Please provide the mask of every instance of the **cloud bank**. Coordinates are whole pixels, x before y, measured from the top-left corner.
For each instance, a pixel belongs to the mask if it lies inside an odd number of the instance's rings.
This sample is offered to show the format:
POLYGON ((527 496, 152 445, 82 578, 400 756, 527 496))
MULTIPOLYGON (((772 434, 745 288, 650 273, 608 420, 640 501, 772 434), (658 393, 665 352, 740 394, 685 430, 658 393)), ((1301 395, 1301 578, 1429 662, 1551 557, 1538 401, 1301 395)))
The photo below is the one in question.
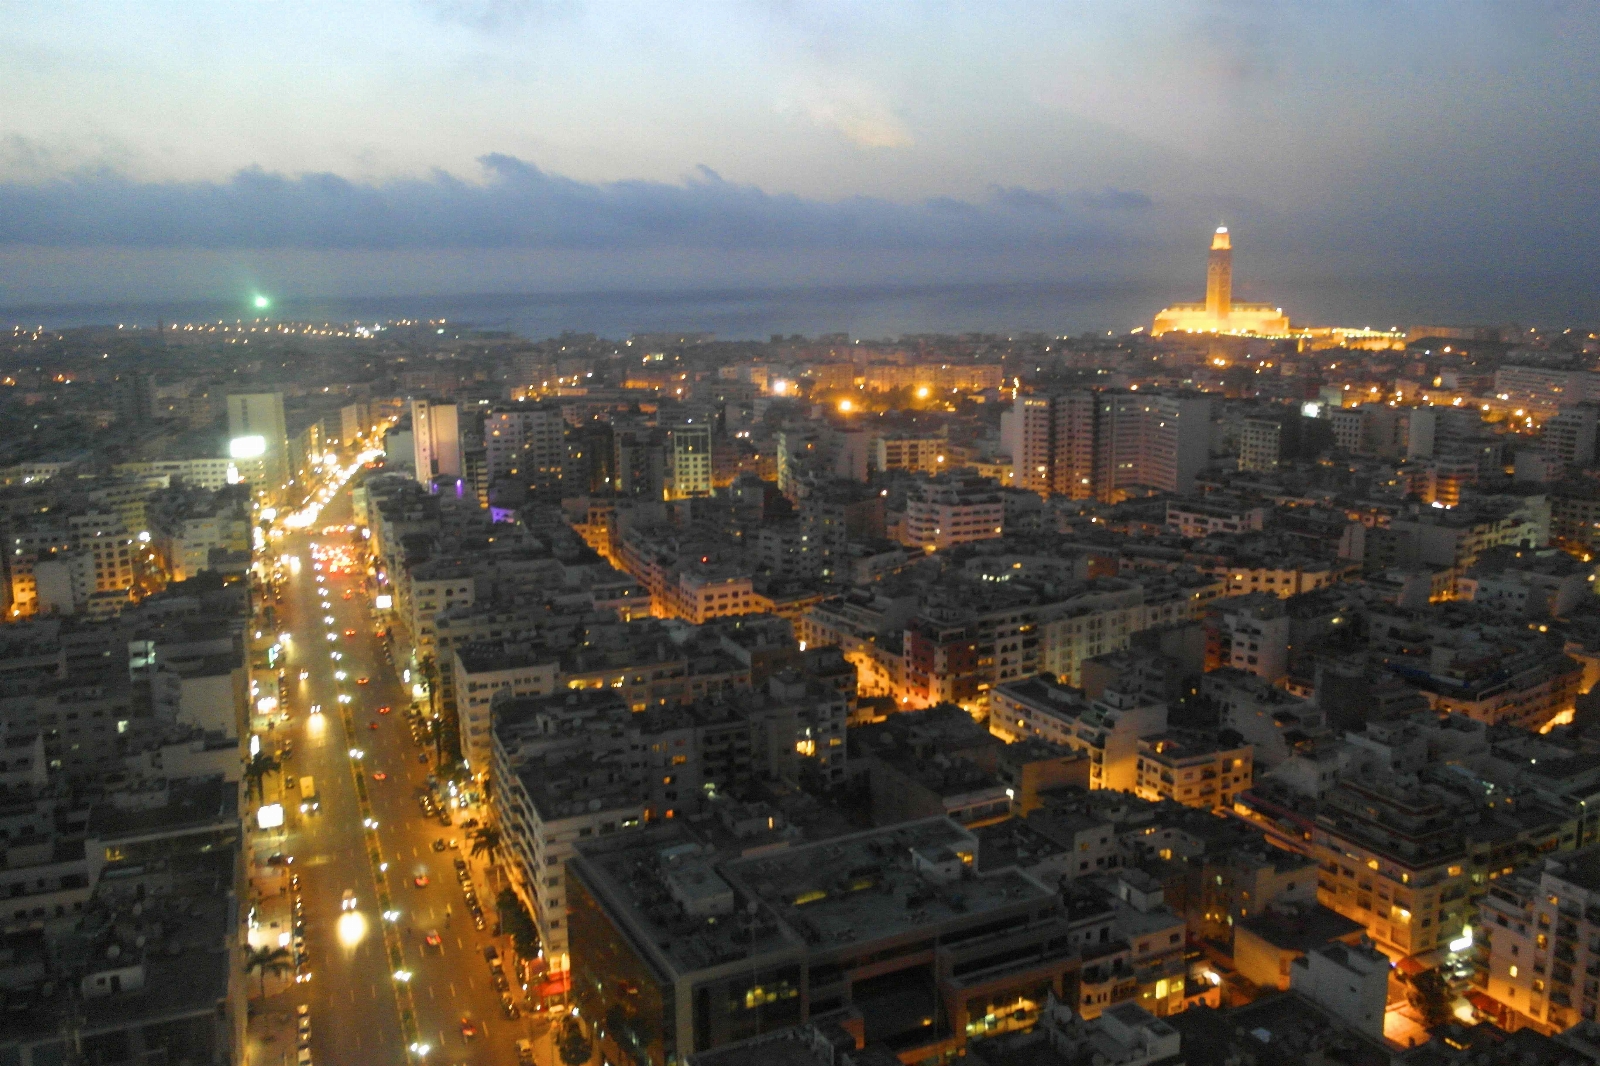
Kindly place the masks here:
POLYGON ((729 182, 705 166, 678 184, 649 181, 583 182, 553 174, 506 154, 481 157, 479 180, 468 181, 439 170, 425 178, 362 184, 327 172, 288 176, 251 167, 221 182, 140 182, 108 169, 82 172, 37 183, 0 183, 0 245, 71 247, 354 250, 513 249, 582 251, 753 250, 917 251, 1005 247, 1030 250, 1068 244, 1081 250, 1140 242, 1155 204, 1145 192, 1117 189, 1059 192, 997 187, 977 201, 940 198, 907 205, 863 196, 828 202, 729 182))

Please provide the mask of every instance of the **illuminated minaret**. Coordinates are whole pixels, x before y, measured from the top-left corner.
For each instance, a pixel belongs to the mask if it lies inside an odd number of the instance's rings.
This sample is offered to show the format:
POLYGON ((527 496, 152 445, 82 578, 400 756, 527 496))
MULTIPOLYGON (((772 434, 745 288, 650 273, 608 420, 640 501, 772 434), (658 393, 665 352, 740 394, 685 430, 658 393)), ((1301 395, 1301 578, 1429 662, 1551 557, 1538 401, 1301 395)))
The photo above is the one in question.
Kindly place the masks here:
POLYGON ((1229 233, 1224 225, 1215 230, 1208 261, 1206 301, 1205 309, 1207 314, 1219 327, 1225 325, 1231 313, 1231 245, 1229 233))

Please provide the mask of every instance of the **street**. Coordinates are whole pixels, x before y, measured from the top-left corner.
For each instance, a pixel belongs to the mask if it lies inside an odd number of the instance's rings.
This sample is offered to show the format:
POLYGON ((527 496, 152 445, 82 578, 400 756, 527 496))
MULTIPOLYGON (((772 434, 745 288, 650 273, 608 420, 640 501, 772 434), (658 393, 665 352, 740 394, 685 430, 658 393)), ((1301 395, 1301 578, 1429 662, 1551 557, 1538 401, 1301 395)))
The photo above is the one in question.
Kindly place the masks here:
MULTIPOLYGON (((260 1008, 263 1026, 284 1018, 301 1002, 309 1005, 311 1054, 315 1064, 407 1063, 407 1044, 426 1049, 421 1061, 484 1065, 517 1063, 516 1040, 535 1037, 540 1063, 552 1063, 544 1019, 507 1019, 483 949, 493 944, 503 956, 512 950, 510 937, 495 937, 495 888, 482 857, 471 858, 471 832, 459 820, 477 812, 453 811, 450 828, 420 809, 432 767, 433 745, 414 743, 406 715, 412 701, 379 641, 364 584, 364 557, 349 533, 322 536, 321 525, 348 522, 349 497, 343 492, 327 508, 317 530, 289 534, 276 542, 280 556, 294 559, 275 608, 284 656, 284 701, 290 716, 262 737, 269 750, 293 745, 283 762, 281 787, 286 815, 284 832, 256 850, 291 854, 304 914, 310 980, 298 984, 289 976, 268 985, 283 989, 260 1008), (350 548, 359 561, 353 572, 333 574, 317 568, 312 543, 350 548), (466 859, 487 921, 484 931, 475 929, 453 861, 466 859), (304 777, 312 777, 320 810, 300 813, 304 777), (368 848, 376 843, 387 870, 375 870, 368 848), (387 882, 389 918, 382 911, 379 878, 387 882), (440 839, 455 842, 454 849, 433 850, 440 839), (405 1025, 406 1009, 414 1010, 414 1031, 405 1025), (352 909, 342 910, 346 891, 353 893, 352 909)), ((252 1046, 254 1063, 294 1062, 292 1021, 282 1036, 252 1046)), ((517 1007, 527 1008, 522 989, 510 986, 517 1007)), ((279 895, 285 916, 294 895, 279 895)), ((287 885, 271 882, 263 894, 276 893, 287 885)))

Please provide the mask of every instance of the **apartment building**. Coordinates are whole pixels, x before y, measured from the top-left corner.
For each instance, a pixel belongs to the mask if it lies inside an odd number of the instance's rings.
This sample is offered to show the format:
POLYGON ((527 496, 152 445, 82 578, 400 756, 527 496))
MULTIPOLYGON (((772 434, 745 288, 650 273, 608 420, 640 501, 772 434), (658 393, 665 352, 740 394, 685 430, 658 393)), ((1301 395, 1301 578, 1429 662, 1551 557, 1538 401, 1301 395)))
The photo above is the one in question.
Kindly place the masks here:
POLYGON ((1220 664, 1276 682, 1287 676, 1289 663, 1289 640, 1292 622, 1287 609, 1274 593, 1254 593, 1227 599, 1215 604, 1207 620, 1208 630, 1214 633, 1220 664))
POLYGON ((1017 487, 1077 499, 1093 498, 1113 502, 1141 487, 1186 494, 1209 457, 1211 403, 1207 397, 1182 394, 1168 395, 1106 390, 1076 390, 1052 396, 1018 395, 1013 413, 1013 455, 1018 473, 1017 487))
POLYGON ((907 495, 904 541, 909 547, 930 551, 948 548, 961 544, 1002 536, 1005 508, 999 489, 986 479, 971 477, 946 477, 927 480, 914 487, 907 495))
POLYGON ((1275 472, 1279 466, 1281 451, 1282 425, 1277 421, 1268 419, 1245 419, 1242 423, 1239 437, 1240 447, 1237 463, 1239 470, 1262 473, 1275 472))
POLYGON ((452 672, 461 751, 474 776, 490 773, 492 757, 492 704, 501 695, 515 697, 547 695, 555 691, 559 673, 559 654, 546 647, 477 643, 452 648, 453 667, 452 672))
POLYGON ((1546 1033, 1563 1031, 1581 1020, 1594 1022, 1600 995, 1600 847, 1590 846, 1578 851, 1547 856, 1494 881, 1479 903, 1479 921, 1472 932, 1484 956, 1478 978, 1479 986, 1504 1009, 1496 1020, 1505 1028, 1530 1026, 1546 1033))
POLYGON ((895 436, 876 438, 873 443, 875 452, 873 468, 878 471, 903 471, 933 475, 940 473, 946 468, 946 452, 950 442, 940 437, 913 437, 895 436))
POLYGON ((669 431, 671 460, 669 496, 674 499, 687 499, 709 495, 713 492, 712 477, 712 437, 710 424, 691 422, 674 427, 669 431))
POLYGON ((566 424, 559 406, 554 403, 525 403, 491 408, 485 416, 482 436, 490 482, 505 479, 520 479, 524 484, 546 486, 560 480, 566 455, 566 424))
POLYGON ((1421 955, 1443 948, 1455 949, 1491 879, 1498 879, 1544 851, 1575 848, 1579 817, 1527 796, 1515 805, 1486 805, 1433 780, 1390 778, 1343 779, 1325 798, 1310 825, 1309 855, 1320 864, 1318 899, 1324 906, 1363 924, 1371 938, 1396 955, 1421 955))
POLYGON ((1249 789, 1253 782, 1253 748, 1235 733, 1224 731, 1217 739, 1190 732, 1168 730, 1151 736, 1140 737, 1137 742, 1135 791, 1141 798, 1153 801, 1169 800, 1188 806, 1206 810, 1229 811, 1236 793, 1249 789))
POLYGON ((1164 703, 1149 702, 1138 696, 1107 690, 1099 700, 1088 700, 1079 690, 1039 677, 996 685, 990 700, 990 731, 1008 743, 1033 736, 1087 755, 1090 759, 1090 787, 1134 792, 1139 780, 1139 740, 1144 737, 1159 735, 1167 730, 1167 709, 1164 703))

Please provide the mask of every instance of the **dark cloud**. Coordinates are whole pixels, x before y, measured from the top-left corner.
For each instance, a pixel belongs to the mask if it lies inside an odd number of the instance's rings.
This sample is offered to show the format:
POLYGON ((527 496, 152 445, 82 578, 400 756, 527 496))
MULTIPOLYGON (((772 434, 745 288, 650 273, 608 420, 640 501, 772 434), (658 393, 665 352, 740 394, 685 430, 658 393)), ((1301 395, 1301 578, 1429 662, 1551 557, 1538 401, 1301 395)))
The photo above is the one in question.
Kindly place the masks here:
POLYGON ((143 248, 360 250, 529 249, 601 251, 728 250, 920 251, 969 249, 1127 246, 1144 239, 1139 213, 1153 202, 1139 191, 1058 192, 998 187, 980 202, 943 198, 908 205, 863 196, 827 202, 731 182, 704 165, 678 184, 649 181, 584 182, 552 174, 513 156, 492 153, 481 158, 481 180, 470 182, 440 170, 426 177, 367 184, 324 172, 289 176, 251 167, 222 182, 142 182, 105 168, 44 181, 0 183, 0 245, 143 248))

